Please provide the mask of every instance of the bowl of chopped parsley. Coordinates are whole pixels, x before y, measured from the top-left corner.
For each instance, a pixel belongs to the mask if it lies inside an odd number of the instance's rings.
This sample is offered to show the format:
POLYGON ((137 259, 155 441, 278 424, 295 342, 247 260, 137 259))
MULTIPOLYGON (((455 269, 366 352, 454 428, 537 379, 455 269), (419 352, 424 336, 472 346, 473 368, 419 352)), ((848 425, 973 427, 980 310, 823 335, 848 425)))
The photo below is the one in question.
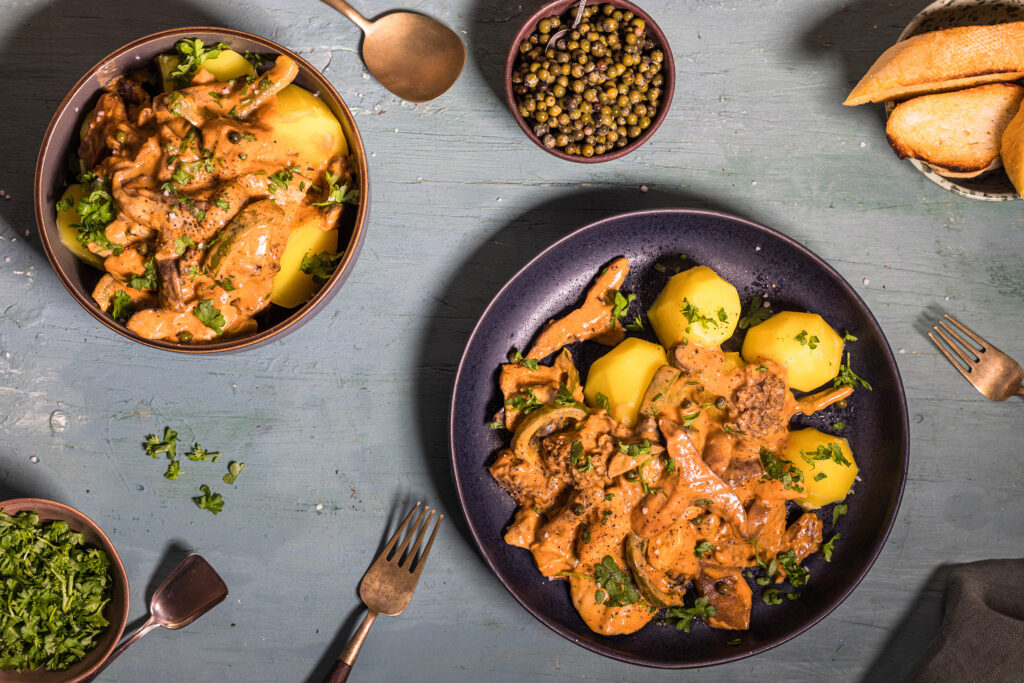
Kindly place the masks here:
POLYGON ((115 647, 125 628, 129 603, 128 583, 124 568, 110 540, 90 518, 71 507, 50 500, 23 498, 0 502, 0 683, 49 683, 86 680, 101 664, 115 647))
POLYGON ((163 31, 136 40, 105 57, 78 81, 58 108, 44 136, 36 168, 33 202, 42 245, 61 282, 84 308, 107 328, 149 347, 194 354, 235 350, 274 341, 312 318, 334 296, 355 265, 365 233, 369 202, 368 159, 353 115, 331 83, 318 70, 289 49, 256 35, 225 28, 191 27, 163 31))

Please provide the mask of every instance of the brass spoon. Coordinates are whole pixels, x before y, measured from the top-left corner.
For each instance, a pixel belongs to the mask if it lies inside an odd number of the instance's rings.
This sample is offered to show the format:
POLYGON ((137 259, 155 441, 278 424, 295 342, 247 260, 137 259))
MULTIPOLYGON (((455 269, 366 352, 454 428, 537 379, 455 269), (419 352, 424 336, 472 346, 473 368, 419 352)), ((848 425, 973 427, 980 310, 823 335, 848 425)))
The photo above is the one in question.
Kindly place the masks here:
POLYGON ((435 20, 423 15, 410 12, 395 12, 387 14, 372 22, 367 20, 343 0, 322 0, 327 4, 340 12, 361 28, 365 35, 362 50, 362 57, 370 73, 387 89, 400 98, 413 102, 425 102, 437 98, 451 87, 460 75, 465 62, 465 47, 453 30, 435 20))
POLYGON ((198 554, 192 553, 165 579, 152 596, 150 603, 150 617, 137 631, 118 645, 100 667, 86 682, 90 682, 133 643, 151 630, 161 626, 170 629, 180 629, 193 622, 227 597, 228 593, 227 586, 209 563, 198 554))

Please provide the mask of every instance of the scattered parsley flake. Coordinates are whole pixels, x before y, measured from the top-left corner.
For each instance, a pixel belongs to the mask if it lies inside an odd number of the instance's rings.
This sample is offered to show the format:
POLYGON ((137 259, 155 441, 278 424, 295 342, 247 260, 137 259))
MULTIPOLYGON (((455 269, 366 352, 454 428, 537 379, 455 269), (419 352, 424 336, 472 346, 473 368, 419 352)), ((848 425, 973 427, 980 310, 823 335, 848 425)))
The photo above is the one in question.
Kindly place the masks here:
POLYGON ((746 314, 741 317, 738 322, 739 329, 747 329, 755 326, 763 322, 771 316, 771 311, 764 304, 762 297, 756 295, 752 300, 750 305, 746 314))
POLYGON ((224 317, 220 311, 213 306, 213 299, 202 299, 193 310, 193 314, 199 321, 219 335, 223 333, 223 327, 226 321, 224 317))
POLYGON ((214 515, 218 514, 222 511, 224 504, 223 496, 219 493, 212 493, 210 487, 204 484, 200 486, 201 495, 193 498, 193 500, 199 508, 208 510, 214 515))
POLYGON ((669 607, 666 612, 666 617, 669 623, 675 623, 677 629, 690 634, 693 619, 697 617, 706 619, 717 615, 717 608, 713 605, 708 604, 709 600, 708 596, 701 596, 695 600, 693 607, 669 607))

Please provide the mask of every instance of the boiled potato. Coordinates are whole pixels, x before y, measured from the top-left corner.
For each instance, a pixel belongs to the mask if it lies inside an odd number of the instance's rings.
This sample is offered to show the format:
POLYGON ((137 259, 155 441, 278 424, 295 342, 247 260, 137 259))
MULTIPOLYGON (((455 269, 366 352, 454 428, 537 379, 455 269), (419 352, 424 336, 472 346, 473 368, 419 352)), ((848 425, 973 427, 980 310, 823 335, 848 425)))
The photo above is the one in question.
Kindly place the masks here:
POLYGON ((747 364, 759 360, 772 360, 787 368, 789 385, 797 391, 810 391, 833 379, 839 372, 842 358, 843 340, 819 314, 786 311, 776 314, 764 322, 749 329, 742 347, 742 355, 747 364))
MULTIPOLYGON (((223 49, 217 57, 204 61, 200 67, 210 72, 219 81, 226 81, 243 76, 247 76, 256 73, 256 68, 241 55, 230 49, 223 49)), ((178 55, 165 54, 157 56, 157 60, 161 73, 164 91, 170 92, 176 89, 170 74, 178 66, 180 59, 178 55)))
POLYGON ((739 352, 725 352, 724 355, 725 359, 724 368, 724 372, 727 373, 741 369, 746 366, 746 365, 739 352))
POLYGON ((790 433, 786 446, 780 456, 802 471, 804 492, 797 502, 807 511, 845 499, 859 471, 846 438, 830 435, 813 428, 807 428, 790 433))
POLYGON ((718 346, 732 335, 736 328, 741 312, 740 300, 736 289, 707 266, 697 266, 672 277, 648 311, 648 318, 659 340, 667 349, 685 341, 708 347, 718 346))
POLYGON ((274 279, 271 300, 275 304, 290 308, 299 306, 306 302, 317 288, 311 275, 302 272, 300 268, 303 257, 307 255, 315 255, 325 251, 333 254, 337 252, 338 234, 336 229, 324 230, 323 221, 319 216, 311 215, 294 226, 280 261, 280 270, 274 279))
POLYGON ((76 256, 86 263, 97 268, 103 269, 104 259, 90 251, 77 240, 78 230, 71 226, 80 222, 77 206, 83 194, 83 190, 81 184, 73 184, 68 187, 62 197, 62 201, 67 198, 71 198, 74 202, 73 206, 66 210, 57 212, 56 223, 62 243, 76 256))
POLYGON ((614 419, 628 426, 634 425, 642 398, 656 371, 668 363, 664 347, 636 338, 627 338, 591 365, 584 388, 584 396, 590 406, 599 407, 597 399, 599 393, 608 399, 609 412, 614 419))
POLYGON ((328 105, 309 91, 295 85, 288 85, 277 94, 276 106, 266 114, 265 123, 273 129, 275 142, 297 152, 299 157, 297 164, 317 168, 339 154, 347 154, 348 146, 341 125, 328 105))

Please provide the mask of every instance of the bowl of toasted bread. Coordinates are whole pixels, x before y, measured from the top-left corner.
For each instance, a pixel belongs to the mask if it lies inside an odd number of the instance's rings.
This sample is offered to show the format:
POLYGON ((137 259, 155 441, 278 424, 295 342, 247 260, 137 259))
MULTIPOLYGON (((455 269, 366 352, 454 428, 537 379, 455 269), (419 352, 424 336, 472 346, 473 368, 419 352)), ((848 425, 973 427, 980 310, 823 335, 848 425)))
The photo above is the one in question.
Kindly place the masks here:
POLYGON ((852 106, 869 103, 884 103, 887 112, 886 137, 898 157, 907 159, 933 182, 959 195, 979 200, 1005 201, 1019 198, 1024 190, 1024 88, 1024 0, 937 0, 920 12, 901 33, 897 43, 883 53, 853 89, 843 104, 852 106))

